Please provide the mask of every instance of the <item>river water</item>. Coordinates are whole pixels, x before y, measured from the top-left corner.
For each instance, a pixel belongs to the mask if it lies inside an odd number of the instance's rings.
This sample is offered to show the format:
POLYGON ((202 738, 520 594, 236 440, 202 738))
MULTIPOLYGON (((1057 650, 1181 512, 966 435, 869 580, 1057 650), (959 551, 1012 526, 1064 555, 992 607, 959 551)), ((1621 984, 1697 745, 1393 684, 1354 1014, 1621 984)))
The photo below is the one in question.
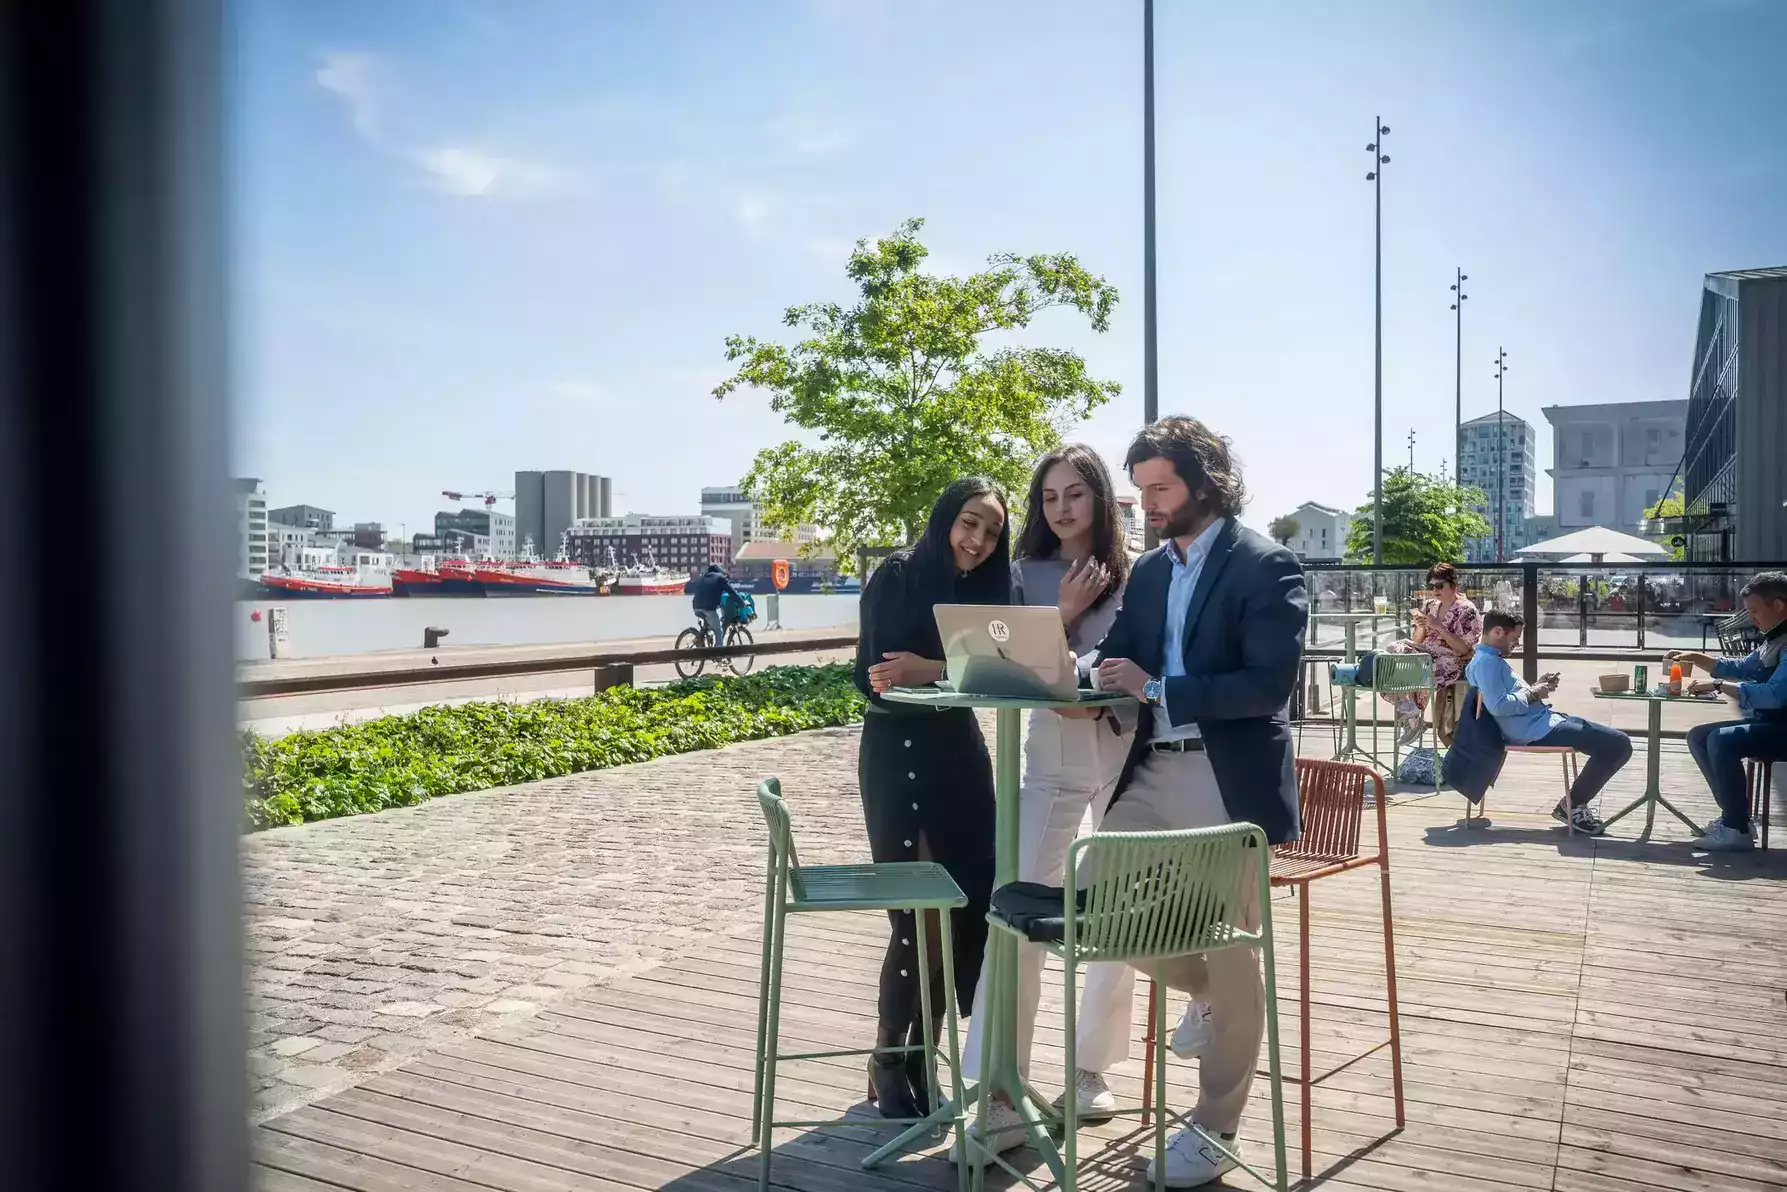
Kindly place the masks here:
MULTIPOLYGON (((267 608, 277 605, 286 609, 287 642, 282 657, 310 657, 421 648, 424 627, 448 628, 444 646, 549 644, 672 636, 695 622, 687 596, 627 597, 400 598, 356 600, 240 601, 233 610, 236 659, 248 661, 268 659, 267 608), (258 610, 263 618, 257 624, 251 615, 258 610)), ((858 625, 858 595, 783 595, 778 621, 786 629, 815 630, 858 625)), ((758 597, 758 631, 767 623, 764 597, 758 597)))

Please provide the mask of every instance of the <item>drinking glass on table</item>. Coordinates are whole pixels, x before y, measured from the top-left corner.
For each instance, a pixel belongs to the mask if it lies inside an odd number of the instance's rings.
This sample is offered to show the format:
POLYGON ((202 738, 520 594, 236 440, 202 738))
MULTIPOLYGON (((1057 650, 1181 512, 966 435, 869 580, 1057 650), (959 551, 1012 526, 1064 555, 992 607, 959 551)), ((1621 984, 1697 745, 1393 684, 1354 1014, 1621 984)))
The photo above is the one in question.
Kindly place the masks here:
POLYGON ((1374 613, 1381 615, 1387 613, 1389 601, 1387 596, 1378 595, 1373 597, 1373 607, 1374 613))

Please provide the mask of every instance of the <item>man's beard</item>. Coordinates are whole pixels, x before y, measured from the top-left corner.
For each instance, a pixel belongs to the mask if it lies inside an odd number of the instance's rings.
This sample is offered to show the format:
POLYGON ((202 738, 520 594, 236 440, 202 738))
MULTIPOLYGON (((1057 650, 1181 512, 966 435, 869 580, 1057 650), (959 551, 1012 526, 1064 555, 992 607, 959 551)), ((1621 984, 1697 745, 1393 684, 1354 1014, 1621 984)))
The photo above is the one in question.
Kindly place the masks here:
POLYGON ((1182 505, 1164 515, 1164 521, 1160 533, 1160 537, 1172 539, 1188 536, 1196 526, 1203 513, 1201 506, 1194 500, 1188 498, 1182 505))

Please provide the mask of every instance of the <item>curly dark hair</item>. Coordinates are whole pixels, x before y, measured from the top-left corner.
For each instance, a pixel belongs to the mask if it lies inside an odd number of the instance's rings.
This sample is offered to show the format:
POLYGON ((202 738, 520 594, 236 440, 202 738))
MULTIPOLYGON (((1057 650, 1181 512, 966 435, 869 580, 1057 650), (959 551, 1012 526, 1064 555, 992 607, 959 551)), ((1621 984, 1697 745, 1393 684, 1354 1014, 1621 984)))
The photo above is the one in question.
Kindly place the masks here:
POLYGON ((1159 458, 1168 460, 1191 491, 1193 501, 1207 510, 1226 516, 1238 516, 1246 502, 1247 496, 1237 460, 1233 457, 1230 439, 1213 432, 1198 419, 1184 416, 1168 416, 1144 427, 1132 442, 1125 458, 1125 466, 1132 478, 1136 465, 1147 460, 1159 458))
POLYGON ((1111 575, 1111 590, 1121 589, 1128 577, 1129 563, 1119 508, 1111 476, 1102 458, 1087 445, 1069 444, 1045 454, 1036 464, 1028 494, 1023 527, 1013 552, 1016 559, 1053 557, 1060 551, 1061 541, 1049 525, 1043 510, 1044 484, 1047 473, 1059 463, 1070 465, 1087 487, 1092 499, 1092 555, 1111 575))
POLYGON ((1426 581, 1429 586, 1449 586, 1455 588, 1459 587, 1459 571, 1452 563, 1443 561, 1432 566, 1427 573, 1426 581))

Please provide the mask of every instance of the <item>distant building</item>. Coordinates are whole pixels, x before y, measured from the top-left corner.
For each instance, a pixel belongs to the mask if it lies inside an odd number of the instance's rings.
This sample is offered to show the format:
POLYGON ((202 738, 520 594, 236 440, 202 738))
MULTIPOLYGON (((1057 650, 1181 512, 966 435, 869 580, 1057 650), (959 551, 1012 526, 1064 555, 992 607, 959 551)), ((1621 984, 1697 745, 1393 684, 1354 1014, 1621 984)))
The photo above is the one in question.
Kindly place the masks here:
POLYGON ((1676 400, 1546 407, 1542 412, 1553 428, 1553 506, 1560 533, 1597 525, 1636 534, 1645 511, 1668 493, 1682 457, 1688 401, 1676 400))
POLYGON ((1125 543, 1131 553, 1140 553, 1145 547, 1145 539, 1142 520, 1138 510, 1137 498, 1133 495, 1119 494, 1116 498, 1125 543))
POLYGON ((1787 558, 1787 267, 1709 273, 1704 278, 1686 421, 1683 493, 1691 516, 1686 525, 1690 558, 1707 560, 1770 561, 1787 558))
POLYGON ((278 524, 325 531, 333 528, 334 511, 307 505, 294 505, 269 510, 268 517, 270 521, 278 524))
POLYGON ((773 592, 773 570, 776 560, 786 560, 789 565, 790 581, 787 590, 791 592, 810 592, 825 583, 835 582, 839 577, 837 556, 830 551, 822 548, 815 553, 801 556, 802 544, 785 540, 759 539, 746 545, 742 553, 733 559, 729 568, 729 575, 741 588, 748 585, 752 591, 773 592))
POLYGON ((712 563, 727 565, 732 559, 732 533, 730 523, 705 515, 665 516, 630 514, 620 517, 586 518, 568 529, 568 551, 571 558, 593 567, 606 567, 611 550, 616 564, 628 566, 644 562, 648 556, 661 568, 693 574, 712 563))
POLYGON ((270 520, 268 528, 268 566, 274 568, 292 569, 299 566, 305 550, 316 545, 317 530, 301 525, 270 520))
POLYGON ((535 550, 541 557, 552 557, 558 552, 561 541, 568 530, 583 519, 612 517, 610 478, 564 470, 552 471, 519 471, 515 473, 515 530, 518 547, 531 540, 535 550))
POLYGON ((269 566, 267 500, 259 478, 235 478, 233 482, 235 497, 235 511, 238 563, 238 577, 258 578, 269 566))
POLYGON ((386 536, 382 523, 374 522, 355 523, 351 531, 350 540, 355 547, 365 550, 380 550, 385 546, 386 536))
POLYGON ((1286 545, 1303 560, 1337 560, 1345 555, 1347 535, 1353 516, 1344 511, 1313 502, 1305 502, 1289 515, 1298 525, 1298 532, 1286 545))
POLYGON ((1526 519, 1523 546, 1530 545, 1558 536, 1561 532, 1558 527, 1558 518, 1553 514, 1532 516, 1526 519))
MULTIPOLYGON (((464 508, 456 511, 437 511, 434 520, 434 537, 442 542, 467 540, 476 538, 484 541, 485 552, 471 557, 479 558, 487 556, 505 560, 518 558, 519 546, 515 517, 490 509, 464 508)), ((533 544, 540 557, 551 557, 556 554, 557 544, 555 540, 550 551, 542 550, 539 541, 533 544)))
MULTIPOLYGON (((764 523, 762 504, 747 498, 740 485, 704 487, 700 493, 700 508, 703 515, 725 520, 731 523, 734 557, 739 557, 747 543, 763 540, 779 540, 778 532, 764 523)), ((797 544, 813 542, 817 536, 817 529, 810 525, 795 526, 793 539, 797 544)))
POLYGON ((1530 540, 1525 522, 1536 513, 1536 434, 1532 426, 1514 414, 1499 415, 1491 413, 1462 424, 1463 454, 1459 469, 1459 482, 1482 490, 1487 500, 1475 508, 1491 525, 1491 533, 1483 538, 1466 540, 1466 561, 1477 563, 1497 561, 1498 529, 1502 557, 1507 557, 1530 540))

